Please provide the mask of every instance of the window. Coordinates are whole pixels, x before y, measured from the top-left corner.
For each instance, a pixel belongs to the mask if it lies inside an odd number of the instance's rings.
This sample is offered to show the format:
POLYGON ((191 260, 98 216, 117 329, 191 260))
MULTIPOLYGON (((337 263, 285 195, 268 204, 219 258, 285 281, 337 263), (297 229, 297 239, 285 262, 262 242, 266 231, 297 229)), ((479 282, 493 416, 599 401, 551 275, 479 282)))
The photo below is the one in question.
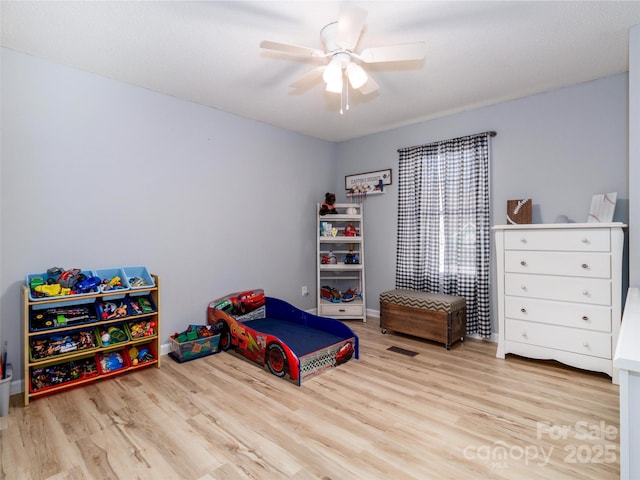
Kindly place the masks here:
POLYGON ((489 144, 490 133, 476 135, 399 150, 399 185, 396 287, 429 292, 436 292, 465 297, 467 304, 467 333, 478 333, 485 338, 491 335, 489 296, 490 249, 489 144))

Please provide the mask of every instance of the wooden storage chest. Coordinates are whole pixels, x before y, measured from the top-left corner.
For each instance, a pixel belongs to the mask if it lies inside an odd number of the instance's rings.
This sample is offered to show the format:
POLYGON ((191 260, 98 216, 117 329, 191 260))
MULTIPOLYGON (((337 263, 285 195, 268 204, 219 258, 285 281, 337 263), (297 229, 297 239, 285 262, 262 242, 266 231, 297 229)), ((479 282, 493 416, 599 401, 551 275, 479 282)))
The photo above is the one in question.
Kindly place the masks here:
POLYGON ((442 343, 449 349, 454 342, 458 340, 463 341, 466 333, 466 302, 464 298, 456 296, 399 289, 384 292, 380 294, 380 326, 383 334, 390 330, 442 343))

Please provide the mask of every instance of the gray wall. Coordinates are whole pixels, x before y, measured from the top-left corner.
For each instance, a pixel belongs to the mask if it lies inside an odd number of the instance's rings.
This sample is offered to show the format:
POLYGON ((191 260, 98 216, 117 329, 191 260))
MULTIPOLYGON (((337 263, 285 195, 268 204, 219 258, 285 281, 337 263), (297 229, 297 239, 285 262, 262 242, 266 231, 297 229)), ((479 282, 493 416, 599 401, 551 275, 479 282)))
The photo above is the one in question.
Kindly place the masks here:
MULTIPOLYGON (((491 139, 491 192, 492 224, 505 224, 506 200, 531 197, 534 205, 533 223, 553 223, 561 213, 578 222, 586 222, 592 195, 607 192, 617 192, 619 200, 614 220, 627 222, 628 218, 628 159, 627 74, 622 74, 575 86, 442 118, 342 143, 338 147, 338 167, 339 177, 356 173, 390 168, 397 174, 399 148, 492 130, 498 135, 491 139)), ((393 182, 384 195, 372 196, 365 199, 367 308, 372 311, 379 310, 378 296, 380 292, 394 288, 395 270, 397 202, 397 183, 394 175, 393 182)), ((496 317, 494 308, 494 326, 497 331, 496 317)))
MULTIPOLYGON (((640 124, 640 24, 630 28, 629 53, 629 132, 633 132, 629 137, 629 197, 630 201, 629 214, 629 245, 640 246, 640 180, 640 124)), ((639 288, 640 284, 640 249, 630 247, 629 258, 629 286, 639 288)))
POLYGON ((315 286, 315 204, 335 181, 335 145, 59 65, 2 48, 1 242, 0 335, 9 342, 9 361, 14 365, 15 379, 22 377, 22 331, 20 311, 20 288, 27 274, 42 272, 50 266, 96 268, 142 264, 161 276, 162 341, 167 344, 169 335, 193 323, 204 323, 207 303, 215 298, 242 289, 264 287, 269 295, 283 298, 307 310, 315 307, 314 296, 300 297, 301 285, 315 286))
POLYGON ((19 290, 27 273, 40 272, 51 266, 95 268, 143 264, 161 275, 163 338, 191 323, 204 321, 206 304, 215 297, 246 288, 264 287, 268 294, 285 299, 304 309, 315 308, 314 296, 300 297, 300 285, 315 289, 315 204, 331 189, 344 201, 344 175, 391 168, 395 178, 385 194, 365 199, 366 261, 369 311, 378 311, 378 293, 394 286, 397 201, 397 148, 491 130, 499 132, 492 140, 492 194, 493 224, 503 224, 507 199, 533 197, 535 222, 553 222, 559 213, 584 222, 592 195, 617 190, 620 205, 615 220, 627 221, 628 183, 628 99, 626 74, 418 124, 338 144, 324 142, 8 50, 2 49, 1 109, 2 113, 0 255, 0 335, 10 343, 10 359, 19 380, 22 364, 19 290))

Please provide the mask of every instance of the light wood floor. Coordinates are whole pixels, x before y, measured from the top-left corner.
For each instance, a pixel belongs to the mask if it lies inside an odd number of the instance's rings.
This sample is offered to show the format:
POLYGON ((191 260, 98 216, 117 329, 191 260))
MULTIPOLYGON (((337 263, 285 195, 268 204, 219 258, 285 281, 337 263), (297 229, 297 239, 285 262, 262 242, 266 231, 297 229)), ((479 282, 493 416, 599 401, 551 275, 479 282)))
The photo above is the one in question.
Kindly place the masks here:
POLYGON ((1 479, 280 479, 555 479, 612 479, 619 478, 618 389, 607 376, 571 369, 552 362, 531 361, 510 355, 504 360, 495 359, 496 344, 470 339, 447 350, 441 345, 408 337, 380 333, 377 318, 370 318, 368 324, 350 323, 361 339, 359 358, 297 386, 227 352, 179 365, 166 357, 160 369, 152 368, 36 400, 24 408, 21 395, 12 397, 9 416, 0 418, 1 479), (386 350, 393 345, 420 353, 413 358, 386 350))

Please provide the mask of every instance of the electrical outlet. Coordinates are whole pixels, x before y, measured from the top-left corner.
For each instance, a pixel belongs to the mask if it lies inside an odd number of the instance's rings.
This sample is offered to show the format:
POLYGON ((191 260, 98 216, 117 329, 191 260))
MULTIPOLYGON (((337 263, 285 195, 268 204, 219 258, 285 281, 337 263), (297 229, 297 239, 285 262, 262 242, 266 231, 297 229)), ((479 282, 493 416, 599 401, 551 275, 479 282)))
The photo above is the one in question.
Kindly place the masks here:
POLYGON ((305 284, 305 286, 302 286, 302 291, 301 289, 302 296, 307 296, 309 293, 308 288, 305 284))

